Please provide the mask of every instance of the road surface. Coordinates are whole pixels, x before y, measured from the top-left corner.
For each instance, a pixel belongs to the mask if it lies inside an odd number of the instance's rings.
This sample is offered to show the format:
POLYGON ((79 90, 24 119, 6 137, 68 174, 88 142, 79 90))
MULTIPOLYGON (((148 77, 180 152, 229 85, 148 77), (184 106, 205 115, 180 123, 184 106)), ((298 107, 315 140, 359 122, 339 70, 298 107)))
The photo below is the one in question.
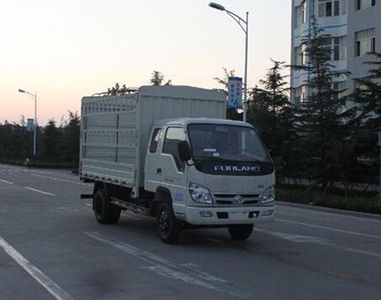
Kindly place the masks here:
POLYGON ((174 246, 163 244, 158 237, 153 219, 132 213, 124 213, 118 225, 101 225, 96 222, 91 207, 91 199, 79 200, 80 193, 91 193, 93 186, 79 182, 79 177, 62 170, 44 170, 4 165, 0 165, 0 299, 261 299, 362 299, 381 299, 381 220, 279 205, 274 223, 258 225, 252 237, 247 242, 237 242, 230 239, 226 229, 189 230, 184 232, 180 244, 174 246))

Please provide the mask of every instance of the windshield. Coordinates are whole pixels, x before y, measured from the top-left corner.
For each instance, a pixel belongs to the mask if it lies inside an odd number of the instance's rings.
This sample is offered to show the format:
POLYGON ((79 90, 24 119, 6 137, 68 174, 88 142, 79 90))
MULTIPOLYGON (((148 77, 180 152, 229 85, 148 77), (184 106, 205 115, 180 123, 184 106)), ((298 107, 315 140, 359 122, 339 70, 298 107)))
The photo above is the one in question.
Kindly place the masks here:
POLYGON ((193 154, 194 160, 207 159, 238 161, 261 161, 266 162, 270 161, 266 151, 256 132, 253 128, 240 126, 213 124, 192 124, 188 126, 188 132, 193 154))

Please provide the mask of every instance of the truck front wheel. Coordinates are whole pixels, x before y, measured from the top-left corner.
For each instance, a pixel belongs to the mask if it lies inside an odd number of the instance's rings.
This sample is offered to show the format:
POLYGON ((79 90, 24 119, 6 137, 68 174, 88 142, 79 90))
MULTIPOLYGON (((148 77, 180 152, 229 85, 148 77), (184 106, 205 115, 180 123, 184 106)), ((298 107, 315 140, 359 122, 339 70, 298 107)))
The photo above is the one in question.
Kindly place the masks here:
POLYGON ((252 233, 253 229, 253 224, 244 224, 242 225, 232 225, 228 227, 228 230, 232 239, 236 240, 243 241, 249 238, 252 233))
POLYGON ((99 223, 104 224, 113 224, 117 223, 120 217, 120 214, 121 210, 117 207, 110 203, 110 202, 104 190, 103 189, 99 189, 95 194, 93 200, 93 207, 96 219, 99 223))
POLYGON ((158 232, 161 239, 164 243, 171 244, 176 244, 179 239, 181 231, 181 225, 175 216, 171 204, 168 202, 164 202, 159 205, 156 219, 157 223, 158 232))

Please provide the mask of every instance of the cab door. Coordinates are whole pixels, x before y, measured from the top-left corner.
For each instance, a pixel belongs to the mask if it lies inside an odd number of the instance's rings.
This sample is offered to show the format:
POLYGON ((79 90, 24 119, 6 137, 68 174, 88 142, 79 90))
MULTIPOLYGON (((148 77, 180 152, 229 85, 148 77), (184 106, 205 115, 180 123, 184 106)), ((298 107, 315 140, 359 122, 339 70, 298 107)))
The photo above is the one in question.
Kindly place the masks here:
POLYGON ((178 152, 178 144, 181 142, 186 140, 186 135, 183 127, 177 126, 170 126, 165 129, 165 134, 161 151, 160 160, 161 177, 163 185, 170 190, 172 198, 175 214, 180 214, 184 212, 185 201, 187 196, 188 191, 187 168, 186 163, 180 159, 178 152))
POLYGON ((145 182, 144 185, 146 190, 150 191, 155 192, 160 185, 162 180, 161 175, 160 152, 160 148, 162 144, 161 142, 164 136, 163 131, 160 127, 153 128, 151 135, 150 142, 148 146, 145 163, 144 170, 144 178, 145 182))

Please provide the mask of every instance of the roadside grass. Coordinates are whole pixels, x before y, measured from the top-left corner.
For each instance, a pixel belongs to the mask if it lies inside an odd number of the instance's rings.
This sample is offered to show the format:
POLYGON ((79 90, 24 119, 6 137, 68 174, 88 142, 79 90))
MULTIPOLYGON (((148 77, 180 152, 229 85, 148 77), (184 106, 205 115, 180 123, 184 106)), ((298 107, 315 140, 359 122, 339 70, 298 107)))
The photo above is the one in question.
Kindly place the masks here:
POLYGON ((314 188, 302 186, 288 185, 279 185, 277 188, 277 199, 281 201, 289 202, 312 205, 332 208, 355 211, 379 214, 381 214, 381 209, 379 205, 377 192, 365 192, 355 191, 349 196, 345 197, 344 191, 340 189, 336 189, 324 194, 318 188, 314 188))

